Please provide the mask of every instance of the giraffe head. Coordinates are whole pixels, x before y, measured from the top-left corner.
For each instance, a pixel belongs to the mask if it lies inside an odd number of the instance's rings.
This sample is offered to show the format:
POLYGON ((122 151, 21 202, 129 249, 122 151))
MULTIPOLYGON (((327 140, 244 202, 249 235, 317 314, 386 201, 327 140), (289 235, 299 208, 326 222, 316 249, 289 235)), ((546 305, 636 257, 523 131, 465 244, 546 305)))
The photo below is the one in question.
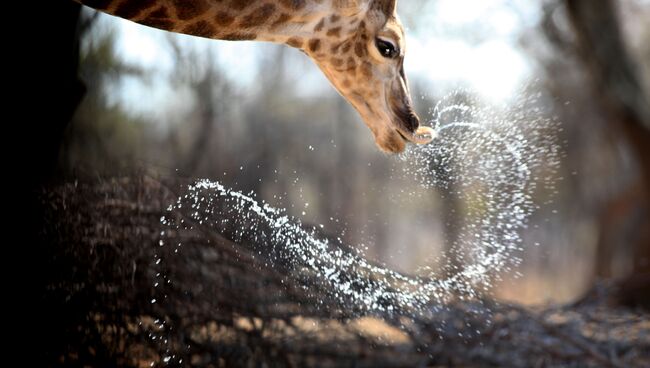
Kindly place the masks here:
POLYGON ((408 141, 422 144, 430 142, 436 134, 432 129, 419 126, 419 121, 413 109, 408 84, 403 68, 405 52, 404 29, 396 14, 396 0, 173 0, 75 0, 115 15, 157 28, 204 37, 228 40, 254 40, 286 43, 302 50, 312 58, 339 92, 354 106, 374 135, 377 145, 386 152, 397 153, 404 150, 408 141))
POLYGON ((309 40, 289 40, 288 44, 302 48, 316 63, 339 92, 343 96, 353 105, 372 132, 379 148, 388 153, 398 153, 404 150, 407 142, 422 144, 430 142, 434 137, 435 133, 432 129, 419 126, 419 120, 413 109, 407 79, 404 72, 405 42, 404 29, 396 14, 396 0, 334 0, 334 14, 323 17, 316 24, 309 40))

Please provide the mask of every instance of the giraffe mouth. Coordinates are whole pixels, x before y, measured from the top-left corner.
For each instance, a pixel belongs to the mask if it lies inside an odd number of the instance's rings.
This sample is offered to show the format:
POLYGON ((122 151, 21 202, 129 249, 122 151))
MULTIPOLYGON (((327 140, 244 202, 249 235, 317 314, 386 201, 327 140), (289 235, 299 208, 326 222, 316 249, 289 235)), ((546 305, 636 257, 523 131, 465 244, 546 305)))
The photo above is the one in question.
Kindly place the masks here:
POLYGON ((413 132, 403 128, 396 128, 396 131, 399 135, 404 141, 409 142, 416 144, 421 145, 427 144, 433 141, 437 136, 437 132, 433 129, 429 127, 421 126, 416 129, 413 132))
MULTIPOLYGON (((389 123, 392 127, 405 142, 421 145, 427 144, 433 141, 437 135, 433 129, 428 127, 420 126, 420 120, 412 108, 411 100, 408 94, 408 89, 400 89, 392 88, 393 93, 386 96, 386 104, 392 117, 389 123)), ((404 83, 400 85, 404 88, 404 83)))

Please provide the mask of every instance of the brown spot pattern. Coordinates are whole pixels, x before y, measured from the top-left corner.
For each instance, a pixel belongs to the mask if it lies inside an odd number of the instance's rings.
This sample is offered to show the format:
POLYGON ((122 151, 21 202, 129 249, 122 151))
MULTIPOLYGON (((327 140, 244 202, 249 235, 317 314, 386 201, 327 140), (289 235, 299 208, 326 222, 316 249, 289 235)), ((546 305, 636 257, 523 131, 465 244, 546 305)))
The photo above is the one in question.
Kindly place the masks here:
POLYGON ((308 44, 309 46, 309 50, 313 52, 317 52, 320 49, 321 45, 321 40, 319 39, 311 39, 308 44))
POLYGON ((214 19, 215 24, 221 27, 226 27, 230 25, 234 22, 235 18, 227 12, 223 11, 219 11, 216 15, 214 19))
POLYGON ((240 32, 233 32, 235 33, 230 33, 226 34, 222 37, 221 37, 223 40, 238 41, 254 40, 258 37, 256 35, 252 33, 240 32))
POLYGON ((366 55, 366 51, 365 44, 361 42, 357 42, 355 45, 355 54, 359 57, 361 58, 365 56, 366 55))
POLYGON ((361 72, 364 77, 368 78, 372 77, 372 65, 368 62, 364 62, 362 66, 361 67, 361 72))
POLYGON ((276 21, 273 22, 272 27, 272 28, 276 28, 282 25, 287 23, 292 17, 290 14, 284 13, 278 17, 276 21))
POLYGON ((216 32, 212 25, 205 21, 201 21, 188 25, 180 32, 192 35, 209 38, 215 35, 216 32))
POLYGON ((350 69, 355 69, 357 65, 355 59, 351 57, 349 57, 347 61, 347 68, 350 69))
POLYGON ((168 19, 162 18, 153 18, 149 17, 140 21, 140 23, 146 26, 164 30, 173 31, 176 24, 176 23, 168 19))
POLYGON ((336 38, 340 37, 341 27, 336 27, 331 29, 325 34, 329 37, 336 37, 336 38))
POLYGON ((118 5, 117 9, 115 11, 115 15, 128 19, 132 19, 138 17, 143 12, 148 9, 152 7, 156 4, 156 0, 126 0, 118 5))
POLYGON ((337 58, 332 58, 330 61, 333 66, 335 67, 339 67, 343 65, 344 63, 345 62, 341 59, 337 58))
POLYGON ((244 28, 251 28, 265 23, 269 18, 276 10, 276 6, 273 4, 265 4, 250 13, 241 19, 240 26, 244 28))
POLYGON ((155 10, 148 15, 146 19, 165 19, 169 18, 169 14, 167 8, 160 6, 155 10))
POLYGON ((323 30, 325 23, 325 18, 322 18, 317 24, 314 29, 314 32, 319 32, 323 30))
POLYGON ((294 10, 298 10, 303 8, 306 4, 306 0, 280 0, 280 3, 285 7, 294 10))
POLYGON ((228 8, 240 11, 245 9, 252 5, 257 1, 255 0, 231 0, 229 1, 230 5, 229 4, 228 8))
POLYGON ((204 0, 195 0, 191 1, 183 0, 171 0, 172 5, 173 5, 176 12, 177 17, 181 20, 188 20, 193 19, 205 13, 209 8, 209 4, 204 0))
POLYGON ((296 37, 291 37, 287 42, 288 45, 292 47, 298 48, 302 48, 304 44, 304 40, 300 38, 296 37))

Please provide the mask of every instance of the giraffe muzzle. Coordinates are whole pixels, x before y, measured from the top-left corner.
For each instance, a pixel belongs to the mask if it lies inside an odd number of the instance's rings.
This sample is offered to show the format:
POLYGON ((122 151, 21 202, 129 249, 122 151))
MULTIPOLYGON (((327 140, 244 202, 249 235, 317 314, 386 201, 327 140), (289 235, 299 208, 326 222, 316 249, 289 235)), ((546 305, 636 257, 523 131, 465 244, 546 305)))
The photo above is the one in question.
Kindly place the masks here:
POLYGON ((393 94, 399 96, 388 103, 390 104, 394 118, 393 124, 397 132, 405 141, 421 145, 430 143, 434 139, 436 138, 437 134, 432 128, 420 126, 420 121, 412 108, 411 101, 408 95, 408 90, 401 90, 399 89, 393 94))

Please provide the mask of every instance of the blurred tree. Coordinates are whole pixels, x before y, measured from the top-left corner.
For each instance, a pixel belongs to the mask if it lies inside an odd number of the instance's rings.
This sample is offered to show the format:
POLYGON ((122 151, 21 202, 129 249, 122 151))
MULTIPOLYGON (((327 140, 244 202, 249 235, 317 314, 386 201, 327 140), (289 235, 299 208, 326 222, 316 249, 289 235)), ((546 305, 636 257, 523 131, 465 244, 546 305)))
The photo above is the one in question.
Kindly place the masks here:
POLYGON ((183 122, 170 132, 172 139, 179 140, 185 130, 190 132, 188 147, 181 147, 181 152, 175 152, 177 159, 169 159, 183 169, 183 174, 193 176, 205 176, 214 177, 221 170, 228 169, 223 159, 223 152, 218 151, 226 149, 218 143, 226 143, 220 137, 228 134, 227 128, 232 115, 228 107, 230 102, 236 98, 231 85, 216 65, 217 55, 209 48, 202 50, 183 46, 177 37, 167 37, 176 64, 171 77, 171 83, 175 89, 187 88, 191 91, 193 106, 187 117, 183 118, 183 122))
MULTIPOLYGON (((570 21, 576 35, 577 57, 588 71, 595 93, 607 113, 607 119, 612 129, 622 130, 631 146, 640 165, 642 182, 636 191, 631 189, 612 202, 601 223, 601 241, 610 237, 602 232, 612 231, 611 221, 621 217, 636 218, 637 224, 627 230, 636 233, 630 241, 634 242, 634 263, 632 277, 623 282, 624 294, 624 301, 635 302, 642 301, 650 305, 650 204, 650 100, 641 82, 636 63, 627 51, 618 20, 615 4, 610 0, 564 0, 570 21), (633 214, 639 211, 641 205, 642 217, 633 214)), ((602 260, 607 259, 608 244, 601 244, 599 259, 601 259, 600 273, 605 273, 602 260)))
POLYGON ((115 86, 125 78, 130 77, 142 78, 146 73, 140 68, 125 62, 116 55, 115 36, 112 32, 93 32, 92 36, 86 38, 79 57, 81 61, 80 75, 87 87, 86 95, 65 131, 59 154, 59 166, 65 174, 85 172, 91 175, 121 173, 126 169, 131 169, 140 157, 141 145, 146 128, 141 120, 130 116, 120 104, 112 102, 115 86))

